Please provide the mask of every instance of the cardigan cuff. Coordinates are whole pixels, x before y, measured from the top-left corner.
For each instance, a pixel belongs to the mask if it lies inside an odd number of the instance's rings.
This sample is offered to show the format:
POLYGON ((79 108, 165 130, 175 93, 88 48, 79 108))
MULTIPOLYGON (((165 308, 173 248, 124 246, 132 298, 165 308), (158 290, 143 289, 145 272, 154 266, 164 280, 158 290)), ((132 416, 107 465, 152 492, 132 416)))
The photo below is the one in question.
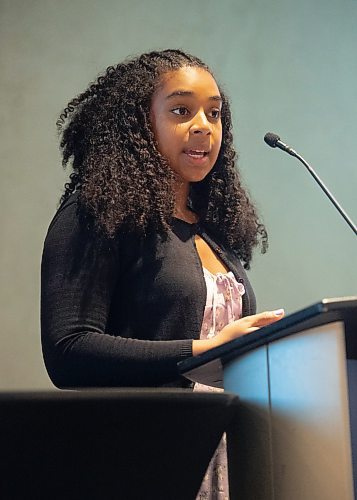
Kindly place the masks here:
POLYGON ((194 356, 193 355, 192 350, 193 340, 186 340, 188 341, 184 341, 181 347, 181 350, 180 357, 185 358, 194 356))

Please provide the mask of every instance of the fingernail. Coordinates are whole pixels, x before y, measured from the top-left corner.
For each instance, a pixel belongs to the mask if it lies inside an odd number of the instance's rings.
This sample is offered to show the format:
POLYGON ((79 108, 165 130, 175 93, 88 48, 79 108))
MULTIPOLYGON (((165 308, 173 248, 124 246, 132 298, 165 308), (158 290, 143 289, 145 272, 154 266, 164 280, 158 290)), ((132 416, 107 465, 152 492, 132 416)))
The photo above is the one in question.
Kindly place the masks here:
POLYGON ((273 312, 275 316, 280 316, 284 314, 284 309, 278 309, 274 311, 273 312))

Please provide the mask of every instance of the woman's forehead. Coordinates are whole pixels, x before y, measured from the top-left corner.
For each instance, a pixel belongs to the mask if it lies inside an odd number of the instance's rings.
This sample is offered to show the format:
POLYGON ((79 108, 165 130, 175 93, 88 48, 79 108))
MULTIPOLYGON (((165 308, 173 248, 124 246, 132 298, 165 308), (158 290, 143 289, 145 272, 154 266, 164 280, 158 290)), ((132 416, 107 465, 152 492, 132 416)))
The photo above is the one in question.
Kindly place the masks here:
POLYGON ((170 96, 170 94, 190 92, 203 92, 213 96, 220 96, 219 88, 213 76, 206 69, 192 66, 185 66, 173 71, 168 72, 162 75, 158 90, 170 96))

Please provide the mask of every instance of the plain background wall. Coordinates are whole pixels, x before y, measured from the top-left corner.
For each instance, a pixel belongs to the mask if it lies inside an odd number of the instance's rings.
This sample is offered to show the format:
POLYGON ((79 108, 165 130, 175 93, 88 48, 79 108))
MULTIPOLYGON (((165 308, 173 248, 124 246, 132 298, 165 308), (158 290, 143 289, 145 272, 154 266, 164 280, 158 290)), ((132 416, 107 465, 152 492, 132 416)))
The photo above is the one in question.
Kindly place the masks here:
POLYGON ((259 208, 270 235, 270 249, 267 255, 256 254, 250 275, 257 295, 259 309, 283 307, 290 313, 325 297, 357 294, 356 238, 304 168, 294 158, 264 145, 263 138, 266 131, 277 132, 309 161, 355 221, 357 217, 357 168, 355 155, 357 104, 357 0, 275 0, 260 3, 256 0, 148 0, 0 0, 1 167, 0 188, 1 246, 1 318, 0 389, 51 388, 41 357, 39 323, 39 277, 42 246, 47 227, 54 212, 66 177, 62 171, 55 126, 57 116, 66 103, 109 65, 141 52, 159 48, 180 47, 204 59, 213 69, 231 98, 235 130, 235 142, 240 155, 240 167, 244 180, 259 208))

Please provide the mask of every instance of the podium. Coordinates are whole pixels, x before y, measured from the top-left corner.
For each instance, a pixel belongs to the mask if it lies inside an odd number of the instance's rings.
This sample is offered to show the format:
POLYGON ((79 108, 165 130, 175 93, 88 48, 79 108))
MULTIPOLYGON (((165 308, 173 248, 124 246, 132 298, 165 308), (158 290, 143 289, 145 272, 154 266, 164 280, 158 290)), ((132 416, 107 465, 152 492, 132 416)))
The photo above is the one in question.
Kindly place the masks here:
POLYGON ((156 388, 148 389, 100 389, 61 391, 7 392, 0 393, 0 500, 36 499, 41 500, 161 500, 194 500, 198 491, 210 460, 224 432, 230 427, 239 406, 239 399, 236 395, 221 393, 200 393, 189 390, 156 388))
POLYGON ((324 300, 284 318, 279 322, 237 339, 197 357, 180 362, 180 371, 191 380, 216 386, 223 386, 225 390, 238 394, 241 402, 234 428, 234 439, 229 440, 229 462, 231 498, 247 500, 350 500, 357 497, 357 296, 324 300))

